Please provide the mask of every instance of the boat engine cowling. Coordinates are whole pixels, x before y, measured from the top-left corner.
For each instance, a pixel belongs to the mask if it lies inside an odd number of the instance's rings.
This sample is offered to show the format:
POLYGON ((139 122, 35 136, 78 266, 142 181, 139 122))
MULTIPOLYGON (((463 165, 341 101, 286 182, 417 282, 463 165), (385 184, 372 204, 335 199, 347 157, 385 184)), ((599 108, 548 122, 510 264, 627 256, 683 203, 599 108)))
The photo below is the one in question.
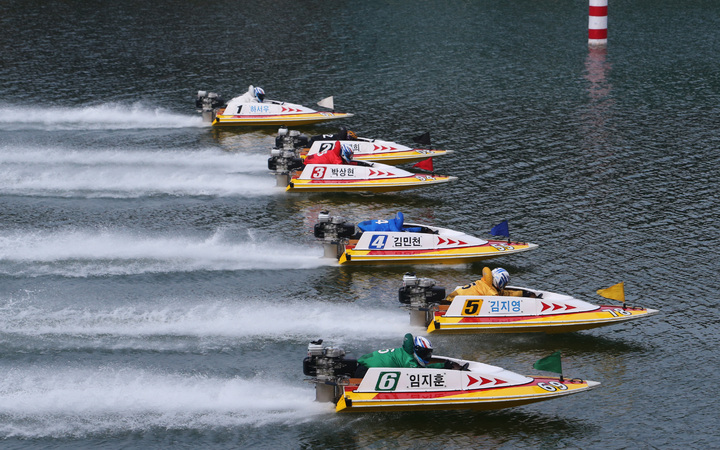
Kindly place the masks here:
POLYGON ((336 347, 324 347, 321 340, 311 342, 308 346, 308 355, 303 361, 303 372, 305 376, 314 377, 311 381, 316 384, 316 401, 323 402, 336 402, 340 396, 342 391, 342 386, 348 384, 349 378, 353 376, 357 368, 357 360, 344 358, 345 352, 342 348, 336 347))
POLYGON ((307 135, 303 134, 296 130, 288 130, 287 127, 283 126, 278 129, 278 134, 275 140, 275 148, 290 150, 295 150, 308 147, 309 143, 309 138, 307 135))
POLYGON ((211 122, 213 121, 215 117, 216 109, 223 107, 225 104, 225 100, 216 93, 204 91, 198 91, 195 104, 197 110, 202 113, 204 121, 211 122))
POLYGON ((317 238, 329 243, 336 243, 342 240, 351 238, 356 234, 355 224, 353 223, 346 222, 345 219, 339 216, 330 216, 327 211, 323 211, 318 216, 318 223, 315 224, 314 229, 314 236, 317 238))
POLYGON ((345 352, 342 348, 336 347, 324 347, 321 340, 311 342, 308 346, 308 355, 303 361, 303 373, 308 376, 314 377, 320 380, 332 380, 338 377, 348 377, 352 376, 357 368, 357 361, 352 359, 344 359, 345 352))
POLYGON ((403 285, 399 290, 399 302, 409 305, 412 309, 427 309, 430 305, 440 303, 446 298, 446 291, 444 287, 436 286, 434 280, 430 278, 419 278, 413 273, 406 273, 403 277, 403 285))

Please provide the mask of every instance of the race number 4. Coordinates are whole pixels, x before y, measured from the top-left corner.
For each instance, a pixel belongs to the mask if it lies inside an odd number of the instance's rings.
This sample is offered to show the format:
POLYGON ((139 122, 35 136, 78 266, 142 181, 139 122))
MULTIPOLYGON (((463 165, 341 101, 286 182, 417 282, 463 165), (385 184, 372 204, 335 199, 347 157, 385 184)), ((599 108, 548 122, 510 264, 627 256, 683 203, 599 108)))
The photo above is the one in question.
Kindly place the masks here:
POLYGON ((386 235, 378 235, 373 237, 369 245, 370 248, 375 249, 382 249, 384 248, 387 237, 386 235))

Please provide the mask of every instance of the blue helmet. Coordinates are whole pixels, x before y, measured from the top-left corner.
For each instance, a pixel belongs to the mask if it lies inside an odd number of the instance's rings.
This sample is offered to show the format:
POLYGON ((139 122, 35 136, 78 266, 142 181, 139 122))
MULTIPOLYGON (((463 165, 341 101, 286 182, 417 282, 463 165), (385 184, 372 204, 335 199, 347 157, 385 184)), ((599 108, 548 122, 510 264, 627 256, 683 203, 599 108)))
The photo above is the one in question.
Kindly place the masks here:
POLYGON ((343 144, 341 146, 341 158, 347 163, 348 163, 352 162, 353 156, 353 151, 350 146, 343 144))
POLYGON ((492 270, 493 286, 498 290, 502 290, 506 286, 509 281, 509 273, 505 269, 501 268, 497 268, 492 270))
POLYGON ((419 335, 414 338, 414 356, 420 365, 424 366, 429 363, 432 356, 433 349, 432 345, 428 339, 419 335))
POLYGON ((265 97, 265 92, 262 88, 258 87, 255 87, 254 90, 254 94, 257 99, 259 102, 263 102, 263 101, 265 97))

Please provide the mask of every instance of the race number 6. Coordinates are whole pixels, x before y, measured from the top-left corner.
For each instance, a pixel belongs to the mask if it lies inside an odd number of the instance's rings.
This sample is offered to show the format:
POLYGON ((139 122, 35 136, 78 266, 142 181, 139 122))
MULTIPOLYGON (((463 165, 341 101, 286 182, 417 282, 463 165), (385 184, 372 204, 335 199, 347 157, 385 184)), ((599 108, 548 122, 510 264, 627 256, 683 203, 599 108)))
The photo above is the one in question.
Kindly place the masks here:
POLYGON ((397 384, 400 376, 400 372, 381 372, 378 378, 378 381, 376 385, 376 390, 381 391, 390 391, 395 390, 397 384))

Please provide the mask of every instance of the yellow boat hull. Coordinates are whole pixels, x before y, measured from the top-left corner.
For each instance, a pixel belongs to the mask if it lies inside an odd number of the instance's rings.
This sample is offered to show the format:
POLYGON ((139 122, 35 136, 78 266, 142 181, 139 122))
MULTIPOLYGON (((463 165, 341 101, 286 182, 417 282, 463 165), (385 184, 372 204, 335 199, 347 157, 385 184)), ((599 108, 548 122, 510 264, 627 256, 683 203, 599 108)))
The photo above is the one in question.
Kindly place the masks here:
POLYGON ((626 322, 632 320, 657 314, 657 310, 642 308, 623 308, 615 306, 600 305, 597 310, 577 313, 556 314, 540 316, 508 317, 489 318, 485 317, 446 317, 443 312, 436 312, 433 321, 428 325, 427 332, 439 334, 466 333, 518 333, 541 332, 553 334, 579 331, 626 322))
POLYGON ((467 409, 476 410, 493 410, 524 405, 547 400, 588 390, 598 386, 598 382, 574 379, 561 381, 554 377, 534 377, 532 382, 523 385, 465 391, 388 393, 377 392, 367 393, 355 392, 356 387, 346 386, 343 394, 336 404, 335 412, 378 412, 467 409), (551 390, 554 386, 554 391, 548 391, 548 386, 551 390))
POLYGON ((481 260, 498 257, 530 250, 537 248, 538 244, 526 243, 513 243, 509 244, 505 241, 490 241, 486 244, 475 246, 446 249, 384 251, 386 250, 364 250, 346 249, 339 259, 339 264, 455 264, 470 263, 481 260))
POLYGON ((314 113, 267 115, 263 116, 259 115, 231 115, 217 114, 211 125, 215 127, 236 126, 260 127, 271 126, 276 127, 281 125, 292 126, 296 126, 309 125, 348 118, 353 116, 353 114, 347 113, 316 112, 314 113))
POLYGON ((344 180, 334 180, 292 179, 286 189, 289 192, 366 192, 379 193, 399 191, 424 187, 445 183, 456 180, 458 177, 448 176, 436 176, 414 175, 405 177, 391 178, 365 179, 365 180, 352 179, 344 180))

